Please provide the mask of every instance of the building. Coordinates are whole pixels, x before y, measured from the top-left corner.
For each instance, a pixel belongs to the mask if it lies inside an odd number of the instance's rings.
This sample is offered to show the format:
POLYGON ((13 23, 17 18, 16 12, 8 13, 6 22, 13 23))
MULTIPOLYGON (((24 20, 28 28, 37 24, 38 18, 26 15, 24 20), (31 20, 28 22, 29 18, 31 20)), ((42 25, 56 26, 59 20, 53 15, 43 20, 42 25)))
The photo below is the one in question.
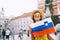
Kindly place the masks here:
POLYGON ((30 24, 32 23, 31 16, 31 14, 34 12, 30 12, 28 13, 24 13, 23 15, 16 17, 15 17, 11 19, 9 24, 11 24, 7 26, 11 29, 12 29, 13 27, 16 32, 17 34, 22 26, 23 30, 25 27, 27 29, 30 24))

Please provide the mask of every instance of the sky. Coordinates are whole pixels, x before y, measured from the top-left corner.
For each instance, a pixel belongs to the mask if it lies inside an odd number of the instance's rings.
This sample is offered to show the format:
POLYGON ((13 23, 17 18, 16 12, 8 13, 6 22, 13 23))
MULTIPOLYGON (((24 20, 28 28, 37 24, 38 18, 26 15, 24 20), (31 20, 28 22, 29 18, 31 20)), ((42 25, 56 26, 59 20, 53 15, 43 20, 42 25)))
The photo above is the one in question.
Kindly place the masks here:
POLYGON ((0 0, 0 12, 2 7, 3 9, 4 7, 4 12, 5 16, 9 17, 18 16, 22 15, 24 13, 33 11, 33 10, 37 9, 38 4, 37 6, 37 0, 0 0))

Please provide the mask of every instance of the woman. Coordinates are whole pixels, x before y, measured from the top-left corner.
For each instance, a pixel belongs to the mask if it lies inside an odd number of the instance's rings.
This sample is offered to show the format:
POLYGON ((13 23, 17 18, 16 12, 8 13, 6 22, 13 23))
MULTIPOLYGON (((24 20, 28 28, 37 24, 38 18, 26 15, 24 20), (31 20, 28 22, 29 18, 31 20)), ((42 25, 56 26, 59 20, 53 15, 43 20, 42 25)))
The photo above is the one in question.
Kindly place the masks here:
POLYGON ((10 34, 12 38, 10 39, 13 40, 11 39, 15 40, 14 35, 15 35, 15 31, 13 27, 11 31, 10 29, 11 33, 10 34))
POLYGON ((22 40, 23 36, 23 30, 21 28, 19 31, 19 36, 20 40, 22 40))
POLYGON ((8 28, 6 28, 6 39, 9 40, 10 34, 10 29, 8 28))
POLYGON ((2 32, 3 40, 5 40, 5 37, 6 33, 4 28, 2 32))
MULTIPOLYGON (((32 16, 33 23, 40 21, 44 19, 44 14, 42 12, 36 11, 35 11, 32 16)), ((54 39, 48 34, 43 35, 38 37, 34 37, 34 34, 33 36, 32 32, 30 27, 31 36, 32 40, 49 40, 47 39, 52 40, 54 39)))

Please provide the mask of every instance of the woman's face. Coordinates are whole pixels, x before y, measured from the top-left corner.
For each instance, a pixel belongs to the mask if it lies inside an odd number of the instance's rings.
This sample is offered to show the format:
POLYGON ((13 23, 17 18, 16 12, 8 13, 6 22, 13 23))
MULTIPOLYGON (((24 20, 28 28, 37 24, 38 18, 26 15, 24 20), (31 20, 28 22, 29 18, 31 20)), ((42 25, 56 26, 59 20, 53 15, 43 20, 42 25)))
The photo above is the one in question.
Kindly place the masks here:
POLYGON ((35 13, 34 16, 34 20, 36 21, 40 21, 41 18, 40 13, 35 13))

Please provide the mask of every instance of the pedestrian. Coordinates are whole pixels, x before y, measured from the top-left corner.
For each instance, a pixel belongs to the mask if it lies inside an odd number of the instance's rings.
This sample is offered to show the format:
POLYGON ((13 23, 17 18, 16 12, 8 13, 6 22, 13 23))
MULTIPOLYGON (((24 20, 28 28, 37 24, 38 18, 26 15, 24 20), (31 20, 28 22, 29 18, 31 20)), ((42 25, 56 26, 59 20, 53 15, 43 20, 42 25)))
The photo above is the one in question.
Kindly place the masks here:
MULTIPOLYGON (((42 11, 35 11, 32 15, 33 24, 34 23, 38 22, 44 19, 44 15, 42 11)), ((32 40, 55 40, 48 34, 47 34, 41 36, 35 37, 34 36, 32 32, 32 28, 30 26, 29 29, 30 27, 29 32, 30 30, 32 40)))
POLYGON ((14 38, 15 32, 14 28, 12 28, 11 33, 11 38, 12 36, 11 40, 14 39, 12 40, 16 40, 14 38))
POLYGON ((19 36, 20 40, 22 40, 23 36, 23 30, 21 28, 19 31, 19 36))
POLYGON ((27 37, 29 37, 29 33, 28 28, 24 27, 23 30, 23 34, 27 35, 27 37))
POLYGON ((4 28, 2 32, 3 40, 5 40, 6 33, 4 28))
POLYGON ((9 40, 10 32, 9 28, 6 28, 6 39, 9 40))

